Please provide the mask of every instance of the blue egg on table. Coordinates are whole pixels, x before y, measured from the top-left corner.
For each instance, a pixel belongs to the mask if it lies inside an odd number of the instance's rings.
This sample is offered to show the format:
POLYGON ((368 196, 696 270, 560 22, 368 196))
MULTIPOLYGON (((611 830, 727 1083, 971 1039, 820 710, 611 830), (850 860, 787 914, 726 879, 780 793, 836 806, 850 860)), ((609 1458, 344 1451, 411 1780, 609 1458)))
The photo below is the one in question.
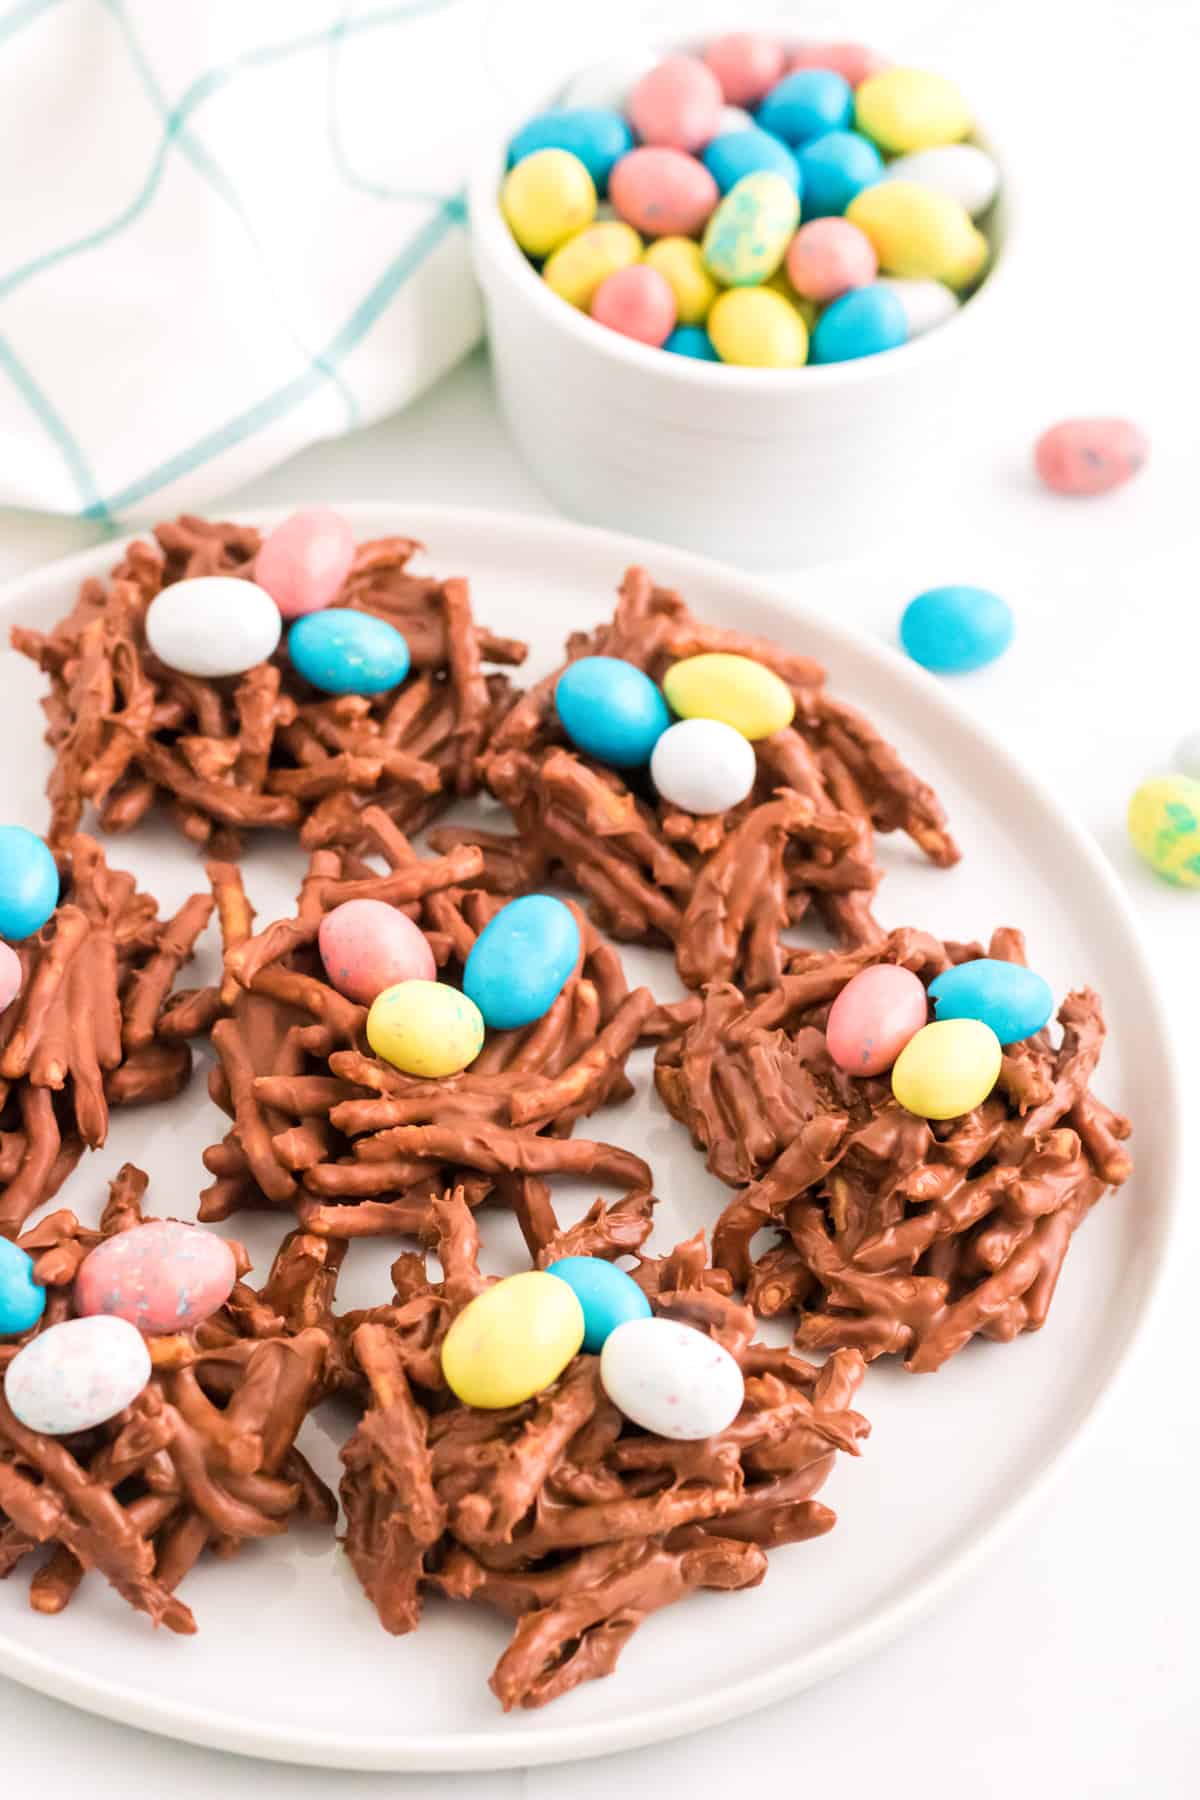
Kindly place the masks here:
POLYGON ((0 1238, 0 1336, 20 1336, 37 1324, 45 1309, 47 1291, 33 1279, 33 1261, 26 1252, 6 1239, 0 1238))
POLYGON ((832 71, 806 68, 786 76, 770 90, 760 105, 756 117, 758 126, 793 147, 801 146, 830 131, 843 129, 850 124, 854 102, 853 90, 843 77, 832 71))
POLYGON ((573 1289, 583 1311, 585 1326, 582 1347, 585 1352, 599 1353, 610 1334, 619 1326, 632 1320, 651 1316, 651 1307, 644 1293, 631 1277, 611 1263, 594 1257, 572 1256, 549 1264, 547 1272, 563 1280, 573 1289))
POLYGON ((599 193, 604 194, 612 166, 634 146, 633 130, 619 111, 606 108, 574 108, 547 111, 529 120, 511 139, 508 155, 509 167, 540 150, 557 149, 569 152, 585 164, 599 193))
POLYGON ((0 826, 0 936, 17 942, 36 933, 51 916, 58 902, 60 890, 59 872, 51 852, 42 838, 20 826, 0 826))
POLYGON ((719 363, 719 358, 706 329, 700 325, 685 325, 676 327, 664 342, 662 348, 669 352, 696 360, 719 363))
POLYGON ((548 895, 528 895, 510 902, 486 925, 469 954, 464 970, 463 991, 478 1008, 487 1026, 496 1029, 517 1029, 545 1016, 577 964, 580 948, 580 935, 575 915, 563 901, 548 895))
POLYGON ((800 193, 801 181, 796 156, 782 140, 758 127, 717 136, 703 150, 701 159, 714 178, 721 193, 725 194, 745 175, 762 171, 780 174, 800 193))
POLYGON ((804 220, 830 216, 840 216, 858 193, 881 177, 884 166, 877 148, 864 135, 848 130, 834 130, 826 133, 803 145, 796 155, 801 178, 804 220))
POLYGON ((583 751, 618 768, 635 768, 647 763, 657 741, 672 721, 664 697, 654 682, 631 662, 606 656, 587 656, 570 663, 560 676, 554 693, 558 718, 571 741, 583 751))
POLYGON ((1053 992, 1045 979, 1025 966, 996 959, 982 958, 947 969, 930 983, 928 994, 933 1001, 937 1020, 975 1019, 989 1026, 1003 1046, 1034 1036, 1047 1024, 1054 1007, 1053 992))
POLYGON ((408 674, 411 658, 405 638, 395 627, 373 615, 335 607, 305 615, 292 624, 287 641, 289 657, 299 674, 321 691, 334 694, 376 694, 398 686, 408 674))
POLYGON ((846 293, 826 307, 818 319, 812 335, 809 360, 816 365, 856 360, 900 347, 908 341, 907 315, 903 303, 893 291, 878 283, 846 293))
POLYGON ((984 667, 1002 654, 1012 641, 1015 627, 1011 609, 1001 597, 986 589, 956 584, 928 590, 912 600, 903 613, 900 626, 901 645, 910 657, 931 672, 950 674, 969 672, 984 667))

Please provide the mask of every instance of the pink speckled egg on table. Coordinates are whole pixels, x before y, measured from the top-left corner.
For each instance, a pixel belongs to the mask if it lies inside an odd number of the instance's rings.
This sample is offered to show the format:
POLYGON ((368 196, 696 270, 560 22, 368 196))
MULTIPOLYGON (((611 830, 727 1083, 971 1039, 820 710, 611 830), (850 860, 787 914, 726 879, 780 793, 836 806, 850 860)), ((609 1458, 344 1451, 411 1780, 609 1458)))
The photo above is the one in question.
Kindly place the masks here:
POLYGON ((369 1005, 387 988, 408 980, 435 981, 436 964, 429 942, 417 925, 397 908, 377 899, 350 900, 334 908, 322 920, 317 943, 327 976, 338 991, 361 1004, 369 1005))
POLYGON ((928 1022, 928 1002, 925 988, 915 974, 894 964, 879 964, 864 969, 849 981, 832 1005, 826 1028, 827 1047, 834 1062, 846 1072, 859 1076, 879 1075, 890 1068, 906 1045, 928 1022))
POLYGON ((697 238, 721 197, 715 179, 702 162, 683 151, 666 147, 644 146, 630 151, 616 163, 609 177, 609 197, 620 218, 648 237, 680 236, 697 238))
POLYGON ((350 571, 355 552, 354 534, 346 519, 328 507, 317 507, 296 512, 270 532, 259 549, 254 568, 254 580, 271 595, 285 619, 293 619, 328 606, 335 598, 350 571))
POLYGON ((177 1221, 151 1221, 108 1239, 92 1250, 80 1267, 75 1282, 75 1303, 80 1315, 109 1315, 125 1320, 150 1335, 189 1330, 216 1312, 228 1298, 237 1277, 234 1254, 228 1242, 208 1230, 177 1221))
POLYGON ((1149 440, 1132 422, 1117 418, 1065 420, 1043 433, 1035 445, 1035 468, 1042 481, 1055 492, 1075 496, 1094 496, 1106 493, 1131 480, 1145 464, 1149 454, 1149 440))
POLYGON ((715 135, 724 98, 719 80, 706 63, 695 57, 680 54, 665 58, 636 83, 630 95, 626 112, 643 144, 671 147, 687 151, 699 149, 715 135))

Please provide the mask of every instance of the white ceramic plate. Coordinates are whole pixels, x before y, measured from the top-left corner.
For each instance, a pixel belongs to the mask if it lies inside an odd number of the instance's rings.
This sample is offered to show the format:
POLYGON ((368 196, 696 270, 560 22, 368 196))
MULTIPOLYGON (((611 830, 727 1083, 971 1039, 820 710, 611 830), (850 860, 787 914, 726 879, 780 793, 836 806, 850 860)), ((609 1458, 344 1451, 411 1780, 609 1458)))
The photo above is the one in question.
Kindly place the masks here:
MULTIPOLYGON (((1097 1090, 1138 1123, 1135 1180, 1100 1206, 1075 1237, 1046 1330, 1007 1346, 976 1343, 932 1378, 875 1365, 860 1402, 875 1426, 861 1461, 842 1460, 823 1495, 841 1516, 830 1537, 774 1553, 765 1585, 747 1594, 696 1596, 645 1623, 612 1678, 588 1685, 543 1711, 503 1718, 485 1682, 508 1630, 481 1610, 432 1602, 419 1634, 400 1640, 384 1635, 339 1552, 303 1532, 196 1570, 184 1587, 201 1629, 191 1640, 155 1632, 92 1576, 66 1615, 46 1620, 29 1610, 22 1570, 0 1588, 0 1650, 5 1674, 103 1715, 191 1741, 267 1757, 366 1770, 491 1768, 600 1754, 685 1733, 747 1712, 842 1669, 911 1622, 1013 1524, 1065 1455, 1131 1349, 1162 1268, 1179 1168, 1180 1095, 1164 1022, 1126 905, 1104 860, 1067 814, 930 678, 898 656, 822 617, 818 595, 803 609, 735 572, 670 549, 570 526, 417 504, 346 507, 360 537, 402 530, 426 541, 429 569, 470 575, 480 618, 535 645, 534 672, 548 667, 566 630, 605 617, 624 566, 640 560, 711 620, 774 637, 821 658, 837 691, 867 710, 941 792, 966 855, 957 870, 936 872, 899 839, 880 840, 888 875, 878 898, 881 918, 967 939, 1004 922, 1027 927, 1032 957, 1058 989, 1088 981, 1102 990, 1111 1031, 1097 1090)), ((198 1152, 224 1130, 199 1078, 176 1104, 116 1118, 110 1144, 79 1167, 63 1198, 85 1217, 95 1216, 106 1177, 127 1157, 151 1172, 150 1209, 190 1218, 203 1177, 198 1152)), ((711 1222, 727 1197, 651 1094, 649 1053, 638 1054, 638 1099, 597 1119, 597 1132, 648 1156, 656 1173, 660 1248, 711 1222)), ((0 758, 6 771, 5 819, 41 828, 47 755, 39 746, 41 677, 26 661, 4 651, 0 758)), ((108 853, 171 906, 203 881, 198 860, 163 828, 111 841, 108 853)), ((48 622, 65 610, 82 576, 105 571, 116 557, 108 546, 24 580, 0 607, 0 624, 48 622)), ((269 836, 247 858, 250 889, 264 917, 289 909, 301 859, 269 836)), ((343 1292, 356 1304, 383 1293, 391 1248, 353 1248, 343 1292)), ((336 1414, 310 1421, 304 1443, 328 1477, 348 1421, 336 1414)), ((485 1257, 497 1272, 521 1266, 511 1223, 484 1215, 485 1257)), ((246 1215, 231 1222, 265 1270, 280 1224, 246 1215)), ((678 991, 666 956, 629 953, 630 972, 667 996, 678 991)), ((566 1217, 594 1197, 594 1189, 571 1197, 566 1217)))

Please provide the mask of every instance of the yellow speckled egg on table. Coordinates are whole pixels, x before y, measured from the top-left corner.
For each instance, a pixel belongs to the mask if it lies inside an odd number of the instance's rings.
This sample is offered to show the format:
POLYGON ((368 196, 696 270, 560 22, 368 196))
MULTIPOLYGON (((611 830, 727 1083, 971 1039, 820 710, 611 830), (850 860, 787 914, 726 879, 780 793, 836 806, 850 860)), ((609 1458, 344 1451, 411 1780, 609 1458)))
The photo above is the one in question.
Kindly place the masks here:
POLYGON ((1127 822, 1130 839, 1137 853, 1164 879, 1178 886, 1200 888, 1200 781, 1181 775, 1169 775, 1148 780, 1137 789, 1130 803, 1127 822))
POLYGON ((955 83, 933 72, 903 67, 891 67, 874 74, 861 83, 855 93, 855 122, 857 129, 888 154, 900 154, 958 142, 967 136, 973 125, 971 109, 955 83))
POLYGON ((660 238, 646 249, 643 260, 663 275, 675 295, 678 325, 703 324, 719 291, 718 285, 706 267, 701 246, 693 240, 677 236, 660 238))
POLYGON ((527 156, 510 170, 501 188, 501 210, 519 246, 532 257, 546 257, 569 238, 589 225, 595 216, 598 195, 585 163, 568 151, 547 148, 527 156))
POLYGON ((681 660, 669 669, 661 685, 669 706, 681 718, 706 718, 722 721, 753 742, 768 737, 790 724, 796 710, 792 693, 778 675, 754 659, 730 653, 705 653, 681 660))
POLYGON ((748 367, 771 368, 798 368, 805 364, 808 354, 808 333, 803 317, 782 295, 770 288, 738 288, 721 293, 708 314, 707 329, 721 362, 748 367))
POLYGON ((938 1120, 958 1118, 982 1104, 995 1085, 1001 1066, 1002 1048, 993 1029, 976 1019, 949 1019, 925 1025, 904 1045, 892 1069, 893 1096, 907 1111, 923 1118, 938 1120))
POLYGON ((424 1078, 438 1078, 460 1072, 474 1060, 483 1046, 485 1031, 484 1020, 477 1006, 464 993, 442 982, 416 979, 399 982, 380 993, 371 1006, 367 1022, 367 1037, 372 1051, 403 1073, 424 1078))
POLYGON ((609 275, 638 261, 642 251, 642 239, 633 228, 624 222, 611 220, 594 223, 566 241, 548 258, 542 270, 543 278, 551 289, 575 307, 587 312, 598 287, 609 275))
POLYGON ((957 289, 968 285, 980 276, 988 258, 988 242, 960 203, 948 195, 915 183, 896 179, 864 190, 854 197, 844 216, 867 236, 875 250, 881 270, 887 275, 940 281, 957 289))
POLYGON ((442 1370, 449 1387, 467 1405, 494 1410, 519 1404, 553 1383, 582 1346, 585 1325, 583 1309, 571 1285, 546 1271, 530 1271, 501 1280, 473 1299, 452 1323, 442 1347, 442 1370))

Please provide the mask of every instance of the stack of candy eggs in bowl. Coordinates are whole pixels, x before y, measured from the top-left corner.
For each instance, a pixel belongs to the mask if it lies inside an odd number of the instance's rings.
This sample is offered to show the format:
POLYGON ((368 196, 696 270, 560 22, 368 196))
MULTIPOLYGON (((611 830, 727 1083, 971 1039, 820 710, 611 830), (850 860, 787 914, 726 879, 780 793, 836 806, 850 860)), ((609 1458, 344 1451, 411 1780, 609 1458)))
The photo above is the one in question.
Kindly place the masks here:
POLYGON ((790 47, 768 35, 745 31, 717 37, 694 52, 668 55, 650 65, 617 61, 584 71, 568 84, 560 104, 531 118, 512 136, 499 204, 512 235, 553 292, 603 326, 652 347, 703 361, 779 369, 844 362, 894 349, 949 319, 988 271, 990 213, 1000 184, 994 157, 970 139, 975 125, 969 103, 953 82, 937 72, 893 65, 856 43, 790 47))

